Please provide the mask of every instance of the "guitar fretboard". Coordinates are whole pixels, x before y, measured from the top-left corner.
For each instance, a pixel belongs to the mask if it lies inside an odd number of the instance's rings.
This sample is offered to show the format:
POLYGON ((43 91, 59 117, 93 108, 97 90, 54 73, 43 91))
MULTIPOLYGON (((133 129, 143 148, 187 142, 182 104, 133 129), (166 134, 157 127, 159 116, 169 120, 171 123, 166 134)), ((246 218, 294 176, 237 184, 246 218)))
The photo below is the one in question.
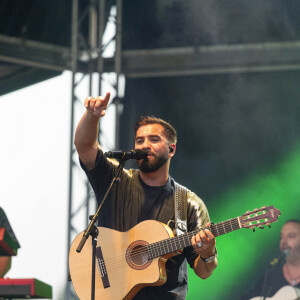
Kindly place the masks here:
MULTIPOLYGON (((199 232, 199 229, 174 237, 170 238, 151 244, 147 246, 148 255, 148 259, 150 260, 156 257, 159 257, 186 247, 191 246, 191 238, 199 232)), ((205 227, 201 229, 209 229, 215 237, 228 233, 241 228, 237 217, 232 219, 215 224, 214 224, 209 227, 205 227)))

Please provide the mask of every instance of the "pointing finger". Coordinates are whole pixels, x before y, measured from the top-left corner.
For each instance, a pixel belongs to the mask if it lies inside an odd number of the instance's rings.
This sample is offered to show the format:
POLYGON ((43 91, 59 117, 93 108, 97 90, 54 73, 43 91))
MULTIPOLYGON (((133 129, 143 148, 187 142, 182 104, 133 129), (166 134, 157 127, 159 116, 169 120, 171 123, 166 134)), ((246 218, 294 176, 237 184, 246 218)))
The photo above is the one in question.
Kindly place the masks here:
POLYGON ((110 94, 111 93, 107 92, 103 101, 104 101, 105 105, 107 105, 110 98, 110 94))

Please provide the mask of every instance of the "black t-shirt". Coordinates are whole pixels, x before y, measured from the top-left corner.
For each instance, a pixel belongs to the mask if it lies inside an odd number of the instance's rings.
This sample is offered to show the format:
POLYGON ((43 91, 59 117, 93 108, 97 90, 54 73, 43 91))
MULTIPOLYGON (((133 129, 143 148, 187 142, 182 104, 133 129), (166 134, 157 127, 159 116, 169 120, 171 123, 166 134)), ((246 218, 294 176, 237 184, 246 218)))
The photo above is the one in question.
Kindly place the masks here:
MULTIPOLYGON (((137 170, 128 170, 124 169, 120 176, 120 181, 116 182, 103 205, 100 211, 98 222, 98 226, 114 229, 122 232, 127 231, 139 223, 145 220, 157 220, 165 224, 175 219, 175 208, 174 201, 175 181, 170 176, 165 186, 155 187, 146 185, 140 178, 137 170)), ((185 299, 187 292, 187 260, 192 268, 197 255, 196 251, 191 246, 184 249, 183 253, 169 259, 166 263, 167 281, 163 286, 153 287, 145 287, 133 298, 137 300, 160 299, 185 299)), ((104 157, 102 151, 98 151, 95 166, 92 170, 87 171, 82 163, 81 164, 87 175, 95 194, 99 205, 116 171, 117 162, 104 157)), ((189 232, 208 222, 209 218, 206 207, 202 200, 193 193, 188 190, 187 226, 189 232)))
POLYGON ((173 186, 171 184, 171 178, 169 177, 167 182, 165 185, 161 186, 150 186, 144 183, 140 177, 141 176, 138 176, 145 193, 145 197, 142 214, 143 213, 142 219, 145 220, 155 220, 158 215, 160 210, 163 206, 164 200, 166 199, 170 199, 170 198, 174 192, 173 186))

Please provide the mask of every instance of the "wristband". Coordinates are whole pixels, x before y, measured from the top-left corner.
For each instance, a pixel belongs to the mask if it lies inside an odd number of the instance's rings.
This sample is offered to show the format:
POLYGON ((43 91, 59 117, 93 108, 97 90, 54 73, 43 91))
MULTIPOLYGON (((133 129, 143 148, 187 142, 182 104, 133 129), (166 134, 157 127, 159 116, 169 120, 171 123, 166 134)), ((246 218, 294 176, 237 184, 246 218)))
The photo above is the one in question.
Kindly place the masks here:
POLYGON ((203 258, 200 254, 200 257, 202 260, 203 261, 206 263, 210 263, 211 262, 216 258, 217 258, 217 249, 215 249, 215 253, 211 256, 207 258, 203 258))

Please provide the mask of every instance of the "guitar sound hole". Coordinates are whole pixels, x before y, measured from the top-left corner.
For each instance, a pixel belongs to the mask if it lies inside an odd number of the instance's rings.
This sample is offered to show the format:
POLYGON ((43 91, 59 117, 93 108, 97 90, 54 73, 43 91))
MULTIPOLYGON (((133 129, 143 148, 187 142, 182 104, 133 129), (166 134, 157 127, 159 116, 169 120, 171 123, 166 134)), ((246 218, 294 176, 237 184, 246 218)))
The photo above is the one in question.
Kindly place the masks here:
POLYGON ((144 241, 135 241, 134 243, 130 244, 126 252, 126 260, 129 266, 135 269, 140 270, 144 269, 150 265, 151 261, 152 260, 149 260, 148 254, 146 246, 148 245, 148 243, 144 241))

